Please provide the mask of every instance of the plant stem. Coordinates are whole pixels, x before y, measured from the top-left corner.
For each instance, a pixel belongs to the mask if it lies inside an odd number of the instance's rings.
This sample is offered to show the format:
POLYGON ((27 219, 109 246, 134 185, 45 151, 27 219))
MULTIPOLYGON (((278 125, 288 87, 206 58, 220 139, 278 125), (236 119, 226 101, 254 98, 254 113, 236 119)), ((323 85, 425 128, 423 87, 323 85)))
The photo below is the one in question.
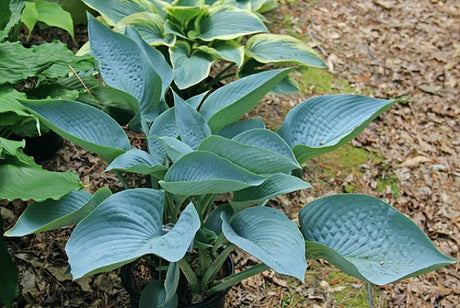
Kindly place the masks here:
POLYGON ((125 177, 122 175, 120 171, 116 170, 114 170, 115 173, 117 177, 118 177, 122 184, 125 189, 129 189, 131 188, 125 177))
POLYGON ((210 88, 216 84, 220 81, 228 77, 236 75, 233 73, 225 75, 224 74, 230 69, 234 66, 236 65, 236 64, 232 62, 225 68, 214 77, 208 84, 208 88, 210 88))
POLYGON ((368 281, 367 285, 367 289, 368 297, 370 308, 373 308, 373 303, 372 296, 371 285, 368 281))
POLYGON ((219 270, 223 265, 225 261, 235 246, 234 244, 229 244, 218 256, 214 261, 209 267, 205 273, 202 279, 202 287, 206 286, 207 283, 213 280, 213 279, 219 270))
POLYGON ((220 244, 224 238, 224 236, 223 232, 220 232, 220 233, 217 238, 212 249, 211 254, 214 255, 216 254, 217 250, 220 246, 220 244))
POLYGON ((215 286, 210 289, 206 292, 206 295, 209 296, 217 292, 222 291, 247 278, 251 277, 269 269, 270 267, 262 263, 254 266, 245 270, 231 275, 222 279, 215 284, 215 286))
POLYGON ((188 283, 190 286, 193 293, 198 293, 199 291, 199 283, 197 277, 192 268, 185 257, 178 261, 178 264, 182 272, 186 278, 188 283))

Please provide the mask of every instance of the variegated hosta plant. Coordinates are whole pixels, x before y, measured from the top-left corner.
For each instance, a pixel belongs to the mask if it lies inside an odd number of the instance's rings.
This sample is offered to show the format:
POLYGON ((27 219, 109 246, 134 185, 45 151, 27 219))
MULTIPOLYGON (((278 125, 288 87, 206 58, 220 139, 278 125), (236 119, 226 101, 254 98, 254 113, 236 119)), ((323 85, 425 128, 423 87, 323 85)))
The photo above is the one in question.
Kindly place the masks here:
POLYGON ((161 53, 147 44, 133 28, 127 27, 126 35, 117 33, 90 17, 89 32, 92 53, 99 62, 100 75, 107 85, 127 92, 139 102, 139 113, 133 121, 140 123, 147 140, 146 149, 132 149, 125 131, 107 114, 88 105, 68 100, 23 100, 22 104, 43 123, 66 139, 101 156, 108 164, 107 171, 128 172, 151 176, 151 187, 127 187, 123 191, 112 194, 108 188, 102 188, 92 195, 85 191, 72 191, 61 199, 31 204, 22 215, 15 226, 5 233, 9 236, 19 236, 75 224, 75 228, 66 246, 73 279, 115 269, 139 258, 160 258, 165 280, 152 282, 142 294, 141 304, 176 307, 178 282, 182 273, 196 298, 207 297, 246 278, 271 268, 281 274, 290 275, 303 282, 308 258, 324 258, 345 272, 360 279, 380 285, 427 272, 455 262, 437 250, 427 237, 412 221, 389 205, 371 196, 352 194, 335 195, 322 198, 304 206, 298 214, 300 228, 281 211, 265 206, 269 199, 279 195, 312 187, 297 174, 308 159, 337 148, 359 134, 369 122, 398 101, 352 95, 333 95, 310 98, 291 110, 280 128, 276 131, 268 130, 261 119, 242 119, 263 97, 288 75, 290 69, 269 70, 248 76, 227 84, 210 93, 199 93, 186 100, 173 92, 174 106, 169 107, 162 103, 173 80, 173 71, 161 53), (216 279, 216 275, 227 257, 236 246, 260 260, 259 264, 222 279, 216 279), (213 202, 219 194, 227 194, 231 200, 224 204, 213 202))
MULTIPOLYGON (((236 66, 236 71, 241 75, 250 75, 268 63, 283 63, 324 67, 324 63, 314 50, 301 41, 291 36, 267 33, 268 30, 264 24, 265 19, 256 12, 272 6, 277 1, 269 0, 248 0, 244 1, 228 0, 178 0, 174 1, 144 0, 129 1, 123 0, 82 0, 90 7, 98 11, 105 22, 118 32, 125 33, 127 24, 136 30, 147 43, 162 52, 172 66, 174 78, 172 85, 176 92, 187 98, 196 91, 203 91, 226 77, 235 75, 228 70, 236 66), (219 60, 225 61, 228 66, 213 78, 209 76, 212 65, 219 60), (251 36, 243 45, 242 38, 246 36, 251 36)), ((287 92, 296 90, 295 85, 287 78, 274 90, 287 92)))

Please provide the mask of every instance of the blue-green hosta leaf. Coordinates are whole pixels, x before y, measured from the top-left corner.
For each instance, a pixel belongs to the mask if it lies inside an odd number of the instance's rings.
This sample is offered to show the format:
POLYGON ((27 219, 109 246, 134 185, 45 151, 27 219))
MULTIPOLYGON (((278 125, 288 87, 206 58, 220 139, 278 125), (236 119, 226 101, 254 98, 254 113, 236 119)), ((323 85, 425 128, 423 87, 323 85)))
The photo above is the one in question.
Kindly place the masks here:
POLYGON ((161 52, 147 44, 140 35, 133 27, 129 26, 130 27, 126 27, 126 34, 136 42, 140 46, 143 51, 145 56, 148 60, 159 76, 161 80, 162 86, 161 98, 165 98, 164 97, 173 79, 173 72, 171 66, 169 65, 161 52))
MULTIPOLYGON (((295 162, 295 156, 288 144, 277 134, 269 130, 256 128, 242 132, 233 138, 235 140, 242 143, 262 148, 285 156, 295 162)), ((301 165, 295 164, 299 167, 301 165)))
POLYGON ((326 67, 326 65, 319 55, 311 47, 299 40, 291 36, 286 35, 262 33, 264 34, 253 35, 248 41, 246 45, 246 52, 248 56, 252 57, 261 63, 284 62, 289 62, 308 66, 319 67, 326 67))
POLYGON ((196 84, 203 80, 209 75, 211 66, 215 60, 214 56, 201 50, 191 50, 190 46, 186 42, 178 41, 175 45, 169 49, 170 56, 174 72, 174 80, 179 89, 184 89, 196 84))
POLYGON ((106 169, 106 171, 113 170, 119 170, 133 173, 144 174, 148 174, 153 175, 158 178, 163 178, 165 173, 166 173, 167 169, 162 163, 162 162, 155 157, 144 151, 139 149, 132 149, 114 159, 106 169))
POLYGON ((324 258, 345 272, 358 278, 379 285, 387 284, 405 278, 425 273, 455 262, 438 251, 420 228, 407 217, 377 198, 364 195, 345 194, 325 197, 316 200, 306 205, 299 213, 299 220, 302 231, 307 242, 307 257, 312 258, 324 258))
POLYGON ((206 228, 212 231, 217 235, 221 233, 222 231, 222 220, 221 215, 224 211, 230 218, 233 213, 233 210, 230 204, 222 204, 217 207, 211 211, 204 224, 205 228, 206 228))
POLYGON ((66 246, 66 250, 74 279, 87 275, 111 270, 128 263, 146 254, 155 254, 170 262, 176 262, 184 256, 200 226, 200 220, 193 204, 189 204, 182 212, 178 221, 168 233, 163 234, 162 228, 164 207, 164 192, 160 190, 137 188, 123 191, 113 195, 105 200, 89 215, 80 222, 73 232, 66 246))
POLYGON ((230 40, 254 33, 263 32, 267 32, 267 29, 260 18, 255 14, 249 11, 239 9, 226 6, 219 6, 209 9, 209 11, 201 15, 196 19, 195 24, 197 31, 193 33, 191 39, 198 38, 205 41, 222 40, 230 40))
MULTIPOLYGON (((0 285, 2 286, 0 289, 0 304, 5 305, 6 308, 10 308, 13 306, 11 304, 16 297, 18 293, 18 283, 19 271, 15 264, 12 260, 9 254, 5 241, 3 237, 3 225, 4 225, 1 215, 0 217, 0 285)), ((1 3, 0 6, 1 9, 1 3)))
POLYGON ((164 136, 166 137, 159 137, 159 139, 166 152, 166 153, 170 160, 174 163, 186 154, 192 152, 193 150, 190 146, 180 140, 179 140, 175 138, 164 136))
POLYGON ((0 166, 0 195, 0 199, 6 199, 12 202, 14 199, 43 201, 49 198, 57 200, 72 190, 78 190, 83 187, 79 180, 78 175, 74 172, 55 172, 44 170, 37 166, 5 164, 0 166))
POLYGON ((5 236, 16 237, 56 229, 66 226, 74 225, 90 213, 104 200, 112 194, 108 188, 100 188, 93 196, 89 193, 85 191, 72 191, 58 200, 47 200, 43 202, 35 202, 28 206, 21 215, 16 223, 12 228, 5 232, 5 236))
POLYGON ((305 101, 292 109, 288 114, 283 124, 277 133, 292 147, 298 161, 302 163, 311 158, 333 150, 360 134, 371 121, 398 101, 396 100, 391 101, 355 95, 327 95, 312 98, 305 101))
POLYGON ((53 26, 58 27, 67 31, 74 40, 73 22, 72 17, 69 12, 65 11, 59 4, 47 1, 42 0, 38 0, 34 2, 26 2, 25 7, 23 13, 22 20, 29 30, 27 40, 29 39, 33 29, 35 25, 38 21, 43 22, 49 26, 53 26))
POLYGON ((288 193, 303 189, 311 188, 312 186, 308 183, 296 177, 286 174, 279 173, 272 176, 259 186, 251 187, 235 192, 233 197, 232 206, 235 206, 239 208, 254 204, 261 204, 270 199, 277 196, 288 193))
POLYGON ((125 17, 135 13, 144 12, 159 13, 157 7, 151 2, 155 1, 143 0, 82 0, 86 5, 102 14, 105 18, 107 20, 113 25, 118 22, 125 17))
POLYGON ((260 185, 266 178, 252 173, 213 153, 202 151, 195 151, 185 155, 170 167, 166 175, 164 181, 160 181, 160 185, 167 191, 178 195, 189 196, 193 195, 225 193, 242 189, 252 186, 260 185))
POLYGON ((217 41, 212 44, 212 46, 205 45, 201 45, 196 48, 203 51, 228 61, 233 62, 239 67, 243 64, 244 56, 244 47, 237 42, 233 41, 217 41))
POLYGON ((213 135, 205 139, 199 146, 199 150, 211 152, 216 154, 251 172, 258 174, 270 174, 286 172, 290 172, 291 170, 300 168, 297 162, 292 160, 285 156, 273 151, 251 145, 246 144, 230 139, 215 135, 213 135))
POLYGON ((0 6, 0 10, 2 13, 0 16, 0 41, 1 41, 8 36, 14 26, 19 23, 25 4, 24 0, 10 0, 8 1, 1 1, 0 6))
POLYGON ((175 44, 176 38, 173 34, 165 33, 165 29, 164 20, 157 14, 149 12, 142 12, 138 13, 132 14, 124 18, 116 25, 115 24, 114 30, 121 33, 124 33, 124 28, 128 25, 136 30, 147 43, 152 46, 165 45, 169 47, 173 46, 175 44))
POLYGON ((182 141, 188 145, 193 149, 197 149, 202 140, 211 135, 211 132, 206 122, 199 112, 195 108, 184 101, 181 97, 174 93, 175 114, 176 124, 179 130, 179 134, 182 141))
POLYGON ((167 293, 168 289, 166 289, 164 285, 158 280, 154 280, 142 289, 141 295, 139 301, 139 308, 149 308, 153 307, 172 308, 176 308, 178 304, 178 298, 176 292, 173 296, 168 302, 167 300, 167 293))
POLYGON ((165 136, 175 138, 179 136, 179 130, 176 124, 175 112, 175 108, 172 107, 159 115, 154 121, 150 128, 149 132, 149 136, 154 136, 163 137, 165 136))
POLYGON ((229 124, 236 122, 247 112, 256 106, 259 101, 285 77, 289 74, 290 69, 279 69, 275 70, 271 70, 252 75, 238 80, 218 89, 209 95, 209 96, 203 103, 200 112, 207 121, 212 131, 215 132, 229 124))
POLYGON ((303 236, 296 225, 291 221, 280 211, 272 208, 264 207, 252 207, 235 214, 230 223, 228 215, 222 214, 223 223, 222 228, 225 237, 231 242, 255 257, 279 273, 295 277, 303 281, 307 265, 305 254, 305 245, 303 236))
POLYGON ((132 39, 124 35, 111 30, 93 17, 88 14, 88 25, 89 39, 93 56, 99 61, 99 69, 105 83, 110 86, 126 92, 132 95, 139 101, 140 107, 141 119, 150 122, 160 113, 160 100, 162 92, 162 80, 150 62, 151 58, 146 54, 145 50, 132 39))
POLYGON ((148 151, 150 155, 154 157, 155 160, 161 162, 163 165, 166 161, 166 151, 159 137, 154 136, 150 136, 147 140, 148 146, 148 151))
POLYGON ((262 119, 258 118, 254 119, 248 119, 233 123, 226 126, 219 130, 216 134, 217 135, 223 136, 223 137, 231 139, 240 134, 248 130, 259 128, 260 129, 264 129, 266 128, 264 123, 262 119))
POLYGON ((192 106, 196 109, 198 109, 198 108, 205 97, 208 95, 209 91, 205 91, 205 92, 195 95, 187 99, 186 102, 192 106))
POLYGON ((21 103, 28 108, 48 127, 64 138, 80 146, 101 156, 105 161, 110 162, 119 155, 130 149, 130 144, 128 138, 122 128, 117 124, 115 120, 103 112, 95 108, 88 105, 73 101, 55 100, 28 100, 21 103))

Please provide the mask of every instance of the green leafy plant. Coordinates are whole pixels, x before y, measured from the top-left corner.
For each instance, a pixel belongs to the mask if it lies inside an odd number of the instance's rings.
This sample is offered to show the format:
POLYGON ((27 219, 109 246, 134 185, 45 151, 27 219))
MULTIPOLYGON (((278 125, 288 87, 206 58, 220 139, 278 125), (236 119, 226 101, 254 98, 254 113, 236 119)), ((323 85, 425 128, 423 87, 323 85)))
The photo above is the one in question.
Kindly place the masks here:
MULTIPOLYGON (((265 18, 253 11, 269 9, 277 1, 237 1, 233 0, 223 1, 162 1, 156 0, 128 1, 112 0, 108 1, 92 0, 83 0, 87 5, 100 13, 102 20, 116 31, 123 33, 127 25, 139 32, 145 42, 159 50, 171 65, 173 69, 173 79, 172 88, 185 99, 206 89, 224 79, 237 75, 241 77, 263 70, 268 63, 278 63, 325 67, 324 63, 314 50, 300 40, 285 35, 269 34, 264 24, 265 18), (215 76, 210 76, 211 66, 219 61, 224 62, 228 65, 215 76), (247 36, 252 36, 246 41, 242 39, 247 36)), ((298 90, 292 81, 287 78, 273 90, 286 92, 298 90)))
MULTIPOLYGON (((307 258, 323 258, 349 274, 374 284, 385 284, 430 271, 455 262, 438 251, 423 232, 409 219, 386 203, 374 197, 354 194, 336 195, 318 199, 304 206, 299 213, 300 228, 279 210, 265 206, 268 200, 278 195, 312 187, 298 175, 302 165, 309 159, 335 149, 357 136, 373 119, 398 102, 354 95, 329 95, 310 98, 291 110, 280 128, 275 131, 268 130, 261 119, 242 119, 263 97, 287 77, 291 69, 278 69, 259 72, 229 83, 211 92, 198 92, 185 99, 171 90, 175 74, 163 54, 145 42, 134 27, 126 26, 126 35, 112 31, 91 16, 88 22, 91 51, 99 63, 99 72, 107 85, 129 93, 139 104, 138 112, 132 121, 137 122, 147 138, 146 149, 132 149, 125 131, 112 117, 94 107, 72 100, 21 100, 22 105, 48 127, 66 139, 101 156, 108 164, 107 171, 114 170, 127 188, 113 195, 106 187, 93 194, 74 190, 60 199, 33 203, 23 213, 13 228, 6 232, 6 236, 19 236, 76 224, 66 247, 73 279, 112 270, 141 258, 160 265, 151 270, 165 272, 163 281, 154 281, 144 289, 140 303, 172 307, 178 304, 178 283, 182 272, 195 300, 199 301, 244 279, 270 268, 303 281, 307 265, 307 258), (235 247, 239 247, 258 259, 261 263, 227 277, 218 277, 219 269, 235 247), (122 171, 150 177, 151 187, 130 187, 121 175, 122 171), (216 196, 230 193, 226 202, 216 202, 216 196), (167 93, 172 95, 172 106, 165 104, 167 93)), ((133 6, 143 2, 130 2, 133 6)))

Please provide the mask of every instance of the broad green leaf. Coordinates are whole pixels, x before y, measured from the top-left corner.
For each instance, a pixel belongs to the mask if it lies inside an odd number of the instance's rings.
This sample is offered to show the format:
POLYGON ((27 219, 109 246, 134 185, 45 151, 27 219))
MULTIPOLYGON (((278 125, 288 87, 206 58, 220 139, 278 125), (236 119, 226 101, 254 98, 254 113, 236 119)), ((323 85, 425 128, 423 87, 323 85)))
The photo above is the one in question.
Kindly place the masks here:
POLYGON ((74 172, 54 172, 41 169, 35 166, 21 165, 6 164, 0 166, 0 199, 6 199, 10 201, 15 199, 43 201, 49 198, 57 200, 72 190, 78 190, 83 187, 79 180, 78 175, 74 172))
MULTIPOLYGON (((256 128, 242 132, 233 138, 235 140, 242 143, 262 148, 285 156, 295 162, 295 158, 294 154, 287 143, 277 134, 269 130, 265 129, 256 128)), ((301 166, 295 163, 297 167, 301 166)))
POLYGON ((58 27, 67 31, 74 40, 73 21, 71 15, 62 8, 59 4, 47 1, 42 0, 38 0, 34 2, 26 2, 24 12, 22 19, 26 25, 29 30, 29 33, 27 39, 29 39, 32 31, 37 21, 41 21, 50 26, 58 27))
POLYGON ((3 221, 0 215, 0 285, 2 286, 0 289, 0 304, 4 305, 8 308, 12 307, 11 303, 16 297, 18 293, 18 285, 19 271, 9 255, 3 235, 3 221))
POLYGON ((25 0, 5 0, 0 2, 0 12, 3 12, 0 15, 0 42, 9 35, 12 29, 20 22, 22 13, 25 5, 25 0))
POLYGON ((302 232, 306 240, 308 258, 324 258, 345 272, 358 278, 379 285, 387 284, 402 279, 422 274, 456 262, 438 251, 421 229, 407 217, 386 203, 374 197, 363 195, 346 194, 330 196, 318 199, 306 205, 299 213, 299 220, 302 232))
POLYGON ((286 172, 290 172, 291 170, 301 168, 294 159, 294 161, 285 156, 263 148, 246 144, 219 136, 214 135, 205 139, 200 145, 198 149, 199 150, 211 152, 216 154, 251 172, 258 174, 270 174, 286 172))
POLYGON ((159 115, 154 121, 150 128, 149 132, 149 136, 168 137, 175 138, 179 136, 179 130, 176 124, 175 112, 175 108, 172 107, 159 115))
POLYGON ((138 100, 140 105, 141 119, 146 122, 150 122, 160 113, 160 100, 162 92, 162 82, 160 77, 155 70, 151 63, 151 58, 147 56, 145 50, 129 37, 115 32, 108 28, 93 17, 88 14, 88 28, 91 51, 94 56, 99 62, 99 69, 104 81, 110 86, 126 92, 132 95, 138 100))
POLYGON ((171 308, 176 308, 178 304, 178 298, 176 293, 169 301, 166 301, 167 297, 167 293, 168 289, 166 289, 164 285, 158 280, 154 280, 142 289, 141 295, 139 301, 139 308, 150 308, 154 307, 171 308))
POLYGON ((204 45, 197 46, 196 48, 212 55, 218 58, 221 58, 228 61, 233 62, 239 67, 243 64, 244 56, 244 47, 236 41, 216 41, 218 42, 213 42, 212 46, 204 45))
POLYGON ((173 79, 173 71, 172 69, 161 52, 147 44, 142 38, 138 32, 132 27, 130 26, 126 28, 126 34, 136 42, 140 46, 143 51, 145 56, 148 60, 156 72, 159 76, 161 80, 162 87, 161 96, 162 100, 164 98, 169 87, 173 79))
POLYGON ((153 175, 158 178, 163 178, 164 174, 166 173, 167 169, 157 158, 142 150, 138 149, 132 149, 114 159, 106 169, 106 171, 113 170, 119 170, 133 173, 144 174, 148 174, 153 175))
POLYGON ((236 122, 228 125, 219 130, 216 134, 221 136, 227 138, 231 139, 240 134, 248 130, 254 129, 256 128, 265 129, 265 125, 262 119, 258 118, 254 119, 248 119, 236 122))
POLYGON ((35 162, 33 157, 26 155, 22 150, 25 146, 25 140, 20 141, 16 141, 7 139, 0 137, 0 159, 4 160, 0 160, 0 163, 4 164, 8 164, 10 163, 15 164, 19 163, 20 165, 22 164, 32 166, 38 168, 42 168, 37 164, 35 162), (14 160, 11 159, 13 156, 14 160))
POLYGON ((73 71, 67 66, 70 65, 77 71, 87 71, 92 69, 92 61, 90 57, 86 55, 81 57, 74 55, 72 51, 68 49, 66 45, 58 41, 51 43, 46 43, 28 48, 23 47, 21 42, 5 42, 0 45, 0 84, 9 83, 14 84, 30 77, 36 76, 43 72, 45 77, 53 78, 66 76, 73 71))
POLYGON ((288 114, 282 126, 277 132, 292 148, 298 161, 302 163, 311 158, 333 150, 360 134, 371 121, 399 100, 395 100, 391 101, 354 95, 327 95, 312 98, 305 101, 292 109, 288 114))
POLYGON ((251 187, 235 192, 233 197, 232 206, 235 206, 239 208, 248 206, 252 204, 262 204, 272 198, 284 194, 303 189, 311 188, 312 186, 308 183, 296 177, 286 174, 279 173, 274 175, 269 178, 259 186, 251 187))
POLYGON ((211 132, 203 117, 201 115, 196 109, 184 101, 181 97, 174 93, 174 97, 175 113, 176 124, 179 130, 179 134, 182 141, 188 145, 193 149, 197 149, 200 143, 207 137, 211 135, 211 132))
POLYGON ((256 106, 259 101, 285 77, 289 73, 290 69, 278 69, 263 72, 242 78, 216 90, 203 102, 200 112, 207 121, 212 131, 215 132, 229 124, 236 122, 247 112, 256 106))
POLYGON ((246 54, 251 57, 255 58, 259 63, 288 62, 309 66, 318 67, 327 67, 323 60, 321 58, 311 47, 299 40, 291 36, 285 35, 264 33, 252 36, 248 41, 246 45, 246 54))
POLYGON ((157 7, 151 2, 155 1, 143 0, 82 0, 86 5, 102 14, 113 25, 118 22, 122 19, 132 14, 142 12, 159 13, 157 7))
POLYGON ((149 12, 141 12, 132 14, 122 19, 113 29, 113 30, 121 33, 125 33, 124 28, 128 25, 136 30, 147 43, 152 46, 165 45, 169 47, 174 46, 176 39, 175 35, 169 33, 165 33, 165 29, 164 20, 157 14, 149 12))
POLYGON ((201 13, 206 10, 204 7, 200 7, 199 5, 195 3, 195 6, 183 6, 175 2, 174 6, 169 7, 165 9, 168 14, 168 20, 172 21, 183 29, 187 29, 190 22, 201 13))
POLYGON ((244 210, 234 215, 231 221, 225 213, 222 214, 223 223, 222 228, 225 237, 231 242, 255 257, 279 273, 292 276, 304 281, 304 277, 307 266, 305 255, 305 245, 303 237, 297 226, 291 221, 280 211, 272 208, 264 207, 253 207, 244 210))
POLYGON ((22 236, 34 233, 42 232, 76 224, 91 212, 105 199, 111 195, 110 189, 105 188, 100 188, 93 196, 89 193, 85 191, 72 191, 58 200, 48 200, 41 202, 35 202, 28 206, 21 215, 16 223, 12 228, 5 232, 5 236, 13 237, 22 236))
POLYGON ((185 155, 170 167, 165 177, 165 181, 160 181, 160 185, 167 191, 178 195, 189 196, 193 195, 225 193, 242 189, 252 186, 260 185, 266 178, 262 176, 256 175, 212 153, 203 151, 195 151, 185 155))
POLYGON ((155 160, 163 164, 165 164, 166 160, 166 151, 159 137, 155 136, 149 136, 147 139, 147 146, 149 154, 154 157, 155 160))
POLYGON ((25 93, 19 92, 12 87, 6 86, 0 86, 0 127, 5 131, 14 132, 16 135, 23 136, 22 131, 28 136, 38 135, 39 122, 36 116, 28 113, 26 108, 18 101, 21 99, 25 99, 26 97, 25 93))
POLYGON ((254 33, 263 32, 267 32, 267 29, 260 18, 255 14, 249 11, 239 9, 226 6, 219 6, 214 8, 210 8, 209 11, 197 18, 195 25, 197 32, 192 35, 191 39, 198 38, 205 41, 222 40, 230 40, 254 33))
POLYGON ((175 45, 169 49, 170 56, 174 72, 174 81, 179 89, 184 89, 196 84, 205 79, 209 75, 211 66, 215 59, 214 55, 198 50, 192 50, 186 42, 178 41, 175 45))
POLYGON ((105 161, 110 162, 119 155, 130 149, 130 143, 123 129, 109 116, 103 112, 91 106, 77 102, 72 101, 54 100, 40 100, 36 101, 28 100, 21 103, 28 108, 39 117, 40 121, 64 138, 84 148, 101 156, 105 161))
POLYGON ((128 263, 146 254, 155 254, 170 262, 176 262, 184 256, 200 226, 200 220, 193 204, 189 204, 182 212, 178 221, 170 231, 163 235, 164 192, 160 190, 137 188, 123 191, 113 195, 105 200, 89 215, 78 224, 66 245, 66 251, 74 280, 83 276, 111 270, 128 263))
POLYGON ((159 137, 159 139, 163 146, 169 159, 174 163, 186 154, 192 152, 193 150, 190 146, 180 140, 179 140, 175 138, 164 136, 166 137, 159 137))

